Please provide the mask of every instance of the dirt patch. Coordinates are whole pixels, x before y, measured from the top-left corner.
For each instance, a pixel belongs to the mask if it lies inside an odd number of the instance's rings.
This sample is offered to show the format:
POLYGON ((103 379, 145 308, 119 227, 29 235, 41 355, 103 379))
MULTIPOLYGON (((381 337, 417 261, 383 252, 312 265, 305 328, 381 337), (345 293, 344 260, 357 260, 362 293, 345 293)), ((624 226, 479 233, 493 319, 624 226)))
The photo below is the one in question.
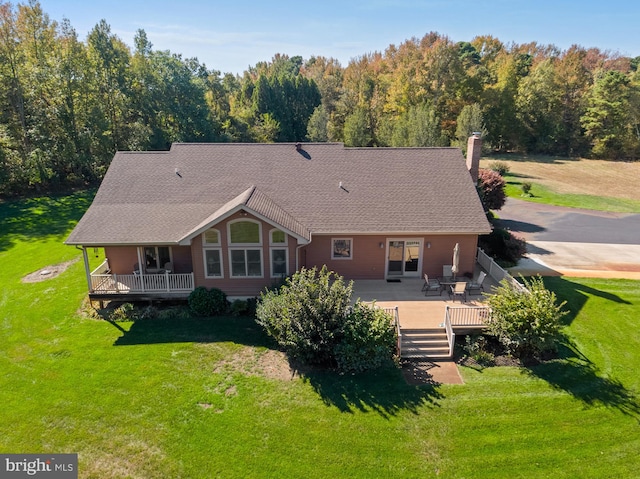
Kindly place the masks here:
POLYGON ((220 373, 226 371, 240 372, 248 375, 265 377, 271 379, 286 381, 290 381, 299 376, 298 369, 291 365, 285 353, 273 350, 259 350, 258 348, 244 347, 237 352, 232 356, 219 363, 214 370, 215 373, 220 373))
POLYGON ((79 258, 61 263, 44 267, 23 277, 21 281, 24 283, 33 283, 45 281, 56 277, 62 273, 68 268, 72 265, 79 261, 79 258))

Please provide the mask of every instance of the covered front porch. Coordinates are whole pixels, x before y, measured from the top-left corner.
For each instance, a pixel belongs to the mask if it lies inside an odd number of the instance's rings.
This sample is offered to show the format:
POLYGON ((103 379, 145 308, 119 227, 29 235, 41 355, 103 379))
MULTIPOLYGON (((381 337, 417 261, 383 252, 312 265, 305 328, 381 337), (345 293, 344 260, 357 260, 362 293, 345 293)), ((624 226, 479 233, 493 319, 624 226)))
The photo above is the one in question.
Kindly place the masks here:
POLYGON ((165 299, 186 299, 194 287, 194 272, 177 274, 165 269, 150 272, 142 270, 135 271, 131 274, 117 274, 111 272, 108 259, 105 259, 99 266, 89 273, 88 280, 90 286, 89 293, 90 300, 108 300, 126 298, 130 300, 165 299))

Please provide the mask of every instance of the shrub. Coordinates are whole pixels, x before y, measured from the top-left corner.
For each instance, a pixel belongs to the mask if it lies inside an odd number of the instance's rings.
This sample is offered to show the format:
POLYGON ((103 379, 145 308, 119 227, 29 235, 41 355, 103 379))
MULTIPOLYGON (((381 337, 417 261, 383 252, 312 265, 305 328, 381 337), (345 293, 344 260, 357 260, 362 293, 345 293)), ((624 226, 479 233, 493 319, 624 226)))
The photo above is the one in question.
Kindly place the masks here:
POLYGON ((525 240, 512 234, 510 231, 500 228, 494 228, 492 232, 488 235, 483 235, 479 237, 478 244, 488 255, 501 262, 511 264, 516 264, 527 252, 527 246, 525 240))
POLYGON ((357 302, 345 319, 342 329, 342 339, 335 347, 335 355, 338 368, 343 371, 352 372, 360 372, 381 367, 393 357, 396 345, 396 332, 390 316, 384 310, 361 302, 357 302))
POLYGON ((225 293, 217 288, 213 288, 209 291, 203 287, 196 287, 190 294, 188 298, 188 305, 194 313, 200 316, 210 316, 222 314, 226 312, 228 304, 225 293))
POLYGON ((392 358, 395 341, 395 331, 388 316, 381 310, 374 309, 359 302, 352 309, 350 305, 353 284, 344 282, 343 278, 323 266, 321 270, 304 268, 289 278, 279 290, 270 290, 261 294, 256 313, 256 321, 273 337, 289 356, 309 364, 336 367, 342 370, 355 372, 380 366, 385 360, 392 358))
POLYGON ((249 309, 247 301, 238 299, 237 299, 232 302, 230 307, 230 311, 233 316, 237 316, 246 315, 249 309))
POLYGON ((494 171, 486 169, 479 169, 477 188, 484 210, 498 210, 502 208, 506 202, 505 181, 502 176, 494 171))
POLYGON ((530 182, 522 182, 521 187, 524 196, 531 196, 530 192, 532 188, 532 183, 530 182))
POLYGON ((304 268, 294 274, 278 291, 272 290, 262 293, 256 314, 258 323, 281 345, 290 356, 310 364, 332 365, 335 361, 333 349, 339 340, 340 330, 345 318, 352 292, 352 282, 345 284, 343 278, 328 270, 324 265, 321 270, 304 268))
POLYGON ((488 327, 489 333, 495 336, 510 354, 521 359, 538 358, 543 352, 555 350, 560 335, 559 331, 561 326, 560 319, 568 312, 561 310, 565 303, 557 304, 555 294, 545 288, 541 277, 524 280, 524 284, 528 291, 517 289, 504 279, 494 293, 488 295, 488 303, 492 312, 488 327))
POLYGON ((113 310, 109 315, 109 320, 114 321, 131 321, 135 320, 135 309, 133 303, 124 303, 113 310))
POLYGON ((504 177, 508 172, 509 174, 510 169, 509 165, 505 162, 503 161, 494 161, 490 163, 489 162, 488 169, 493 171, 497 173, 501 176, 504 177))
POLYGON ((470 357, 476 361, 480 366, 491 366, 495 364, 495 357, 488 346, 486 337, 481 335, 472 337, 471 335, 466 336, 464 349, 470 357))

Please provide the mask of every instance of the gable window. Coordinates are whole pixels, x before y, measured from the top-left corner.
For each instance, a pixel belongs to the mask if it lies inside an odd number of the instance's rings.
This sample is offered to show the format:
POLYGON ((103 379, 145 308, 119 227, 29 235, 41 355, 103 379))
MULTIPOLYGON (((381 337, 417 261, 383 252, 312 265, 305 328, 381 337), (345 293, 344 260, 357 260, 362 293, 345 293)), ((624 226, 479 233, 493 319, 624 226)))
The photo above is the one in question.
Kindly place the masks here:
POLYGON ((331 257, 333 259, 352 259, 352 238, 332 238, 331 242, 332 246, 331 257))
POLYGON ((259 222, 247 220, 238 220, 229 223, 229 232, 230 244, 261 244, 261 230, 259 222))
POLYGON ((246 220, 243 219, 239 220, 228 222, 230 275, 235 278, 252 277, 263 277, 263 268, 261 223, 254 220, 246 220))
POLYGON ((286 244, 286 236, 285 232, 277 229, 274 229, 270 231, 270 244, 273 245, 282 244, 286 244))
POLYGON ((222 278, 223 276, 222 256, 220 238, 220 232, 216 229, 211 228, 203 233, 203 252, 205 271, 205 276, 208 278, 222 278))
POLYGON ((144 247, 144 259, 147 272, 156 272, 159 270, 164 268, 166 264, 171 262, 171 255, 169 247, 156 246, 152 247, 144 247))

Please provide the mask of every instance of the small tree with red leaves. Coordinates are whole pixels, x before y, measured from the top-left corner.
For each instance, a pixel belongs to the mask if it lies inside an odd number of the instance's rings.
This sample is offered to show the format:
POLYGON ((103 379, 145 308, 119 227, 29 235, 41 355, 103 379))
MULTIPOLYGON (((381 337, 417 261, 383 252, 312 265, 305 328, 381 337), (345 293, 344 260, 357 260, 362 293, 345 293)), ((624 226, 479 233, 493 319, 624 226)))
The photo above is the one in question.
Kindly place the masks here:
POLYGON ((505 186, 506 184, 504 179, 501 175, 494 171, 486 169, 480 169, 479 171, 477 187, 479 195, 485 211, 501 209, 504 205, 506 200, 505 186))

